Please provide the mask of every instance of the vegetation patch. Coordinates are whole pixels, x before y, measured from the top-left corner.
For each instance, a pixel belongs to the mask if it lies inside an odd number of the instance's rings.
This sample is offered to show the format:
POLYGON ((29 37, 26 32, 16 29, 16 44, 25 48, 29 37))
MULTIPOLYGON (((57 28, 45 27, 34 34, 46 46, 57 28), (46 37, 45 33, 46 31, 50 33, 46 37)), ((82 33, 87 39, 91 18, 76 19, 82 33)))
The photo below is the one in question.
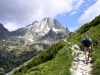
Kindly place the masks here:
MULTIPOLYGON (((62 39, 61 41, 60 41, 57 43, 56 43, 49 47, 37 56, 32 59, 32 61, 31 61, 26 65, 21 66, 18 70, 15 71, 13 75, 23 75, 27 74, 30 75, 35 74, 33 75, 37 74, 35 75, 40 75, 48 73, 47 75, 48 75, 52 75, 52 74, 54 70, 54 75, 55 73, 57 70, 57 69, 61 70, 60 66, 61 67, 64 67, 63 62, 65 62, 65 60, 67 60, 72 61, 68 59, 71 58, 71 52, 70 51, 72 50, 67 50, 67 48, 64 48, 66 44, 62 39), (64 54, 62 55, 60 51, 62 51, 63 50, 66 52, 61 52, 64 54), (59 54, 60 56, 64 56, 64 57, 61 58, 61 57, 58 58, 59 54), (65 59, 65 57, 64 55, 67 55, 65 59), (51 72, 50 74, 49 73, 51 69, 51 72), (69 52, 69 56, 68 54, 69 52), (58 60, 59 58, 59 62, 58 60)), ((70 68, 68 67, 69 65, 70 63, 68 61, 69 64, 68 63, 66 67, 70 68)), ((65 70, 64 72, 66 72, 65 70)), ((66 62, 67 64, 67 61, 66 62)))

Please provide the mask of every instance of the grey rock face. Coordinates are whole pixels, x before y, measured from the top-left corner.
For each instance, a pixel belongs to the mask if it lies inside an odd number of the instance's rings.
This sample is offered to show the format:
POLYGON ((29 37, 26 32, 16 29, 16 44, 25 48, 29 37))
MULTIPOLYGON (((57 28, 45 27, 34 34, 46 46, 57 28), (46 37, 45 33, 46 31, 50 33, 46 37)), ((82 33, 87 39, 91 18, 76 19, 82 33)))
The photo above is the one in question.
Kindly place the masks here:
POLYGON ((10 33, 0 22, 0 39, 2 39, 10 37, 10 33))
POLYGON ((26 39, 31 41, 32 42, 39 42, 46 41, 44 42, 50 41, 48 42, 56 41, 60 39, 62 39, 66 37, 70 32, 68 29, 69 28, 65 28, 62 26, 61 25, 56 19, 52 20, 51 18, 44 18, 44 19, 39 22, 40 21, 35 21, 31 24, 24 28, 22 28, 12 32, 12 35, 15 36, 20 36, 26 39))
POLYGON ((24 36, 27 31, 27 29, 25 28, 19 28, 21 29, 17 29, 16 31, 11 32, 11 35, 14 36, 24 36))
POLYGON ((40 42, 46 43, 48 40, 48 44, 50 42, 54 42, 60 39, 62 39, 66 37, 70 32, 68 29, 69 28, 63 28, 65 27, 61 26, 60 22, 55 19, 53 20, 50 18, 44 18, 44 19, 39 22, 40 21, 35 21, 31 24, 26 27, 19 29, 15 31, 11 32, 12 36, 18 36, 16 37, 21 36, 23 38, 24 38, 30 41, 35 43, 40 42))

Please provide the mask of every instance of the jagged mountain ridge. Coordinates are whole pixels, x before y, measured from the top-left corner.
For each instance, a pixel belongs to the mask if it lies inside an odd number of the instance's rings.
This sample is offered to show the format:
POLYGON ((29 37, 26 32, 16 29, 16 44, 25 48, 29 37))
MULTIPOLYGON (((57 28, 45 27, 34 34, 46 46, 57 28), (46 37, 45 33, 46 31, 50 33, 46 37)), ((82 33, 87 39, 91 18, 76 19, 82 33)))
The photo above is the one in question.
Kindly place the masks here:
POLYGON ((50 29, 48 33, 47 33, 41 38, 38 40, 43 40, 47 39, 50 40, 50 39, 53 40, 57 40, 62 39, 66 37, 66 34, 65 34, 61 32, 58 33, 58 34, 51 29, 50 29), (52 38, 53 38, 54 39, 52 39, 52 38))
POLYGON ((39 22, 40 21, 35 21, 31 24, 25 27, 12 32, 11 33, 12 36, 18 36, 16 37, 21 36, 23 38, 24 38, 31 41, 32 42, 42 42, 47 43, 48 41, 48 43, 57 41, 57 40, 65 38, 70 32, 68 29, 69 28, 63 28, 65 27, 61 26, 60 21, 59 23, 56 19, 52 20, 51 18, 44 18, 44 19, 39 22), (52 36, 52 38, 50 37, 51 36, 52 36), (52 29, 52 33, 51 31, 52 29), (45 36, 45 40, 44 38, 45 36), (50 36, 49 35, 50 34, 50 36))
POLYGON ((0 22, 0 39, 1 39, 5 38, 10 37, 10 33, 0 22))

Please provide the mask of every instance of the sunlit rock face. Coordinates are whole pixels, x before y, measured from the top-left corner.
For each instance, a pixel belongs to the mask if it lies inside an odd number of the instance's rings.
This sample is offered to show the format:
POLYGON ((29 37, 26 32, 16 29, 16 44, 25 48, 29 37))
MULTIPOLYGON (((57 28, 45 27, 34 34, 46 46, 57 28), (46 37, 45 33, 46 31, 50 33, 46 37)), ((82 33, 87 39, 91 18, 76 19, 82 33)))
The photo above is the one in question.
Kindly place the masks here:
POLYGON ((60 23, 60 22, 55 19, 53 20, 50 18, 44 18, 44 19, 39 22, 40 21, 35 21, 31 24, 23 28, 17 29, 19 30, 14 31, 10 34, 12 34, 12 36, 21 37, 26 39, 32 42, 37 43, 41 42, 42 43, 52 43, 60 39, 62 39, 66 37, 70 32, 68 28, 66 27, 65 29, 60 23))

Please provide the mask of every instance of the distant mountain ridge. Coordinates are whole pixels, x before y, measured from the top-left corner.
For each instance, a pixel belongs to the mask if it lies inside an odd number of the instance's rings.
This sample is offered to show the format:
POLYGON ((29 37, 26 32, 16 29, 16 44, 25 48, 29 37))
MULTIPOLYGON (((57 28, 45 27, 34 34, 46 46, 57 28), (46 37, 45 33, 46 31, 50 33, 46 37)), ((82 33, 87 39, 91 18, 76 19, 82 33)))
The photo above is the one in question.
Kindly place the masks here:
POLYGON ((58 40, 66 38, 67 34, 68 36, 70 32, 68 28, 66 26, 66 28, 61 25, 60 22, 55 19, 53 20, 49 17, 50 18, 46 18, 42 19, 39 23, 39 21, 35 21, 31 24, 25 27, 18 29, 14 31, 10 32, 0 23, 0 39, 4 39, 10 37, 11 36, 12 37, 23 38, 33 43, 42 43, 51 44, 57 41, 58 40))
POLYGON ((1 39, 5 38, 10 37, 10 33, 0 22, 0 39, 1 39))
POLYGON ((19 36, 28 40, 35 43, 39 42, 46 43, 52 43, 58 40, 65 38, 70 32, 68 28, 64 28, 60 23, 60 22, 55 19, 53 20, 50 18, 44 18, 44 19, 39 22, 40 21, 35 21, 31 24, 23 28, 21 28, 15 31, 11 32, 12 37, 13 36, 15 36, 19 37, 19 36))

